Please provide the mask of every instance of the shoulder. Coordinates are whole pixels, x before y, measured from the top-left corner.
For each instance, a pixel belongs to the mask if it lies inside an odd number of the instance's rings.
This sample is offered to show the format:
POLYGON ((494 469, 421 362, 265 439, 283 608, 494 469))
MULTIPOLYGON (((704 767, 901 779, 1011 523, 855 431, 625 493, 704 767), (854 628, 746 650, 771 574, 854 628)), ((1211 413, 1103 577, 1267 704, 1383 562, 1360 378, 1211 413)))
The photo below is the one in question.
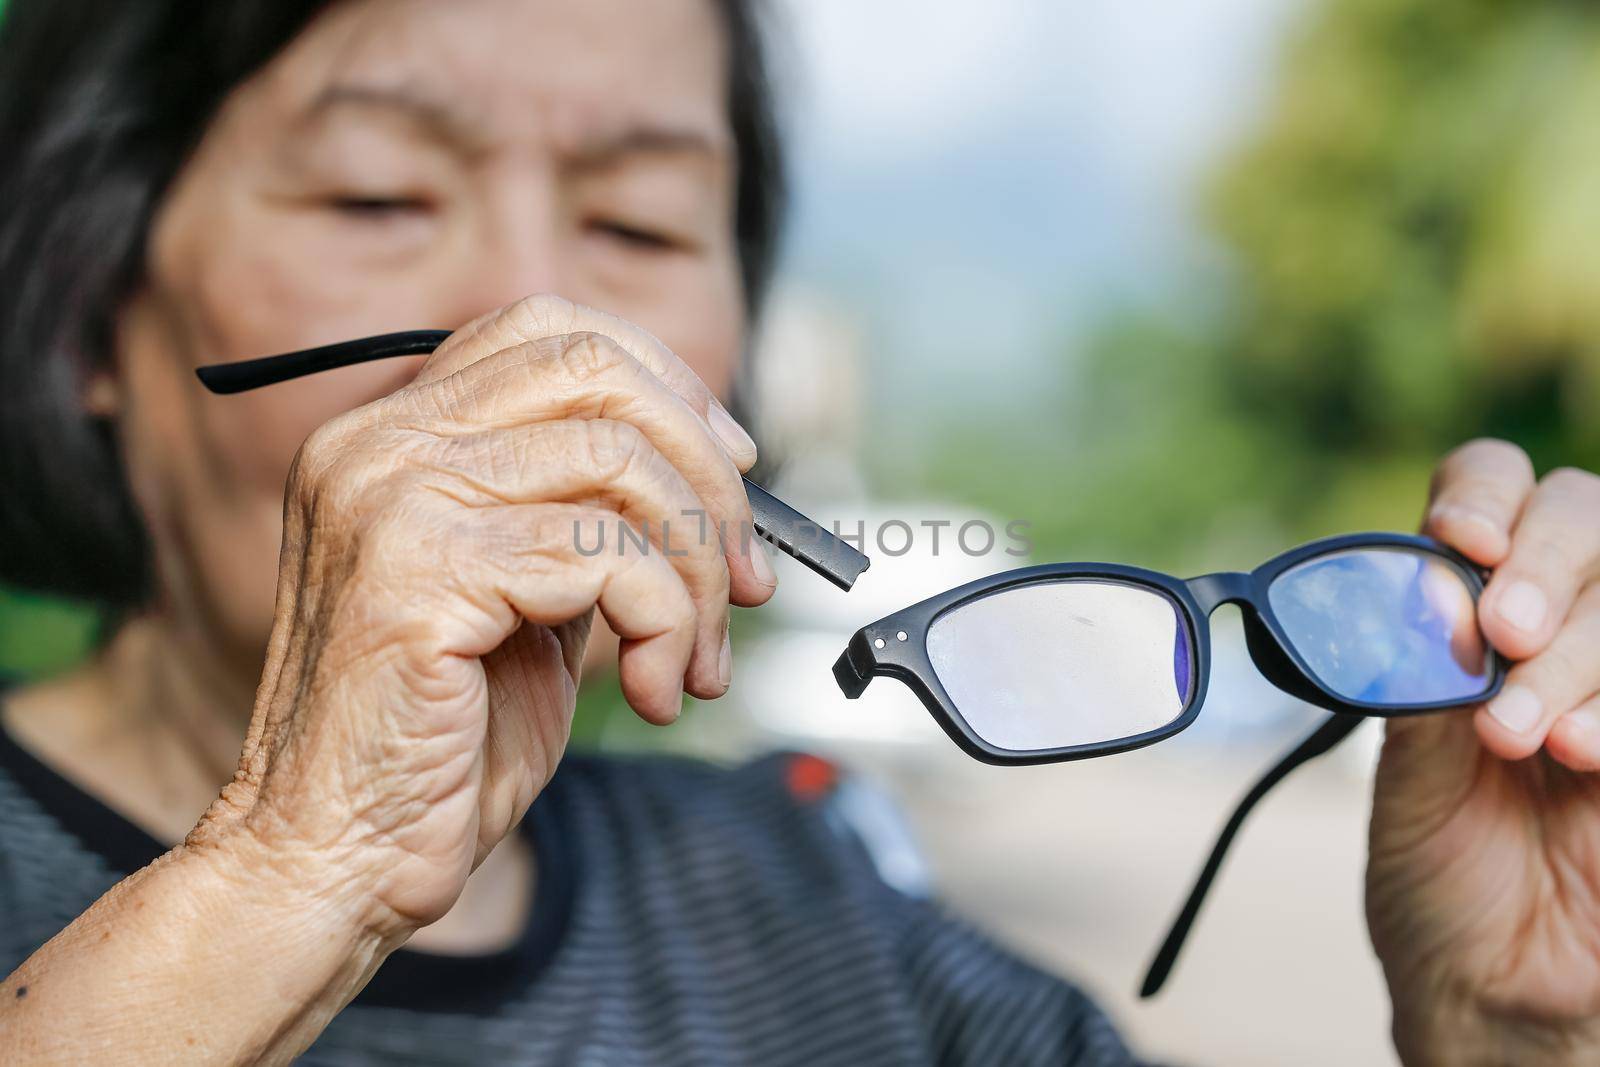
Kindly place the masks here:
MULTIPOLYGON (((0 752, 0 917, 0 973, 7 973, 74 918, 117 881, 118 876, 86 849, 39 805, 13 774, 13 767, 0 752)), ((14 743, 0 731, 0 748, 11 747, 14 743)))

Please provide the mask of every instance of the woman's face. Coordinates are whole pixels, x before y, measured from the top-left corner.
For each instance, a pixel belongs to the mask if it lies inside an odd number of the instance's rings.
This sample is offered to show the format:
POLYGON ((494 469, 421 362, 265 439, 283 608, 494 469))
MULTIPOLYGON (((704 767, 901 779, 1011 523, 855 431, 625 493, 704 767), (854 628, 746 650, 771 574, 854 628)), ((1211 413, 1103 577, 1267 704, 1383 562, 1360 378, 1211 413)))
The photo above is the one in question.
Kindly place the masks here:
POLYGON ((725 34, 710 0, 347 0, 318 18, 276 59, 231 95, 156 214, 150 242, 147 281, 119 318, 117 373, 91 391, 117 417, 136 497, 151 529, 166 604, 247 661, 257 661, 271 622, 284 480, 295 449, 312 429, 336 414, 392 391, 414 375, 421 358, 351 368, 247 394, 217 398, 198 387, 193 368, 398 329, 453 327, 527 294, 548 291, 621 315, 656 333, 718 392, 725 394, 736 370, 745 323, 733 226, 734 155, 724 98, 725 34))

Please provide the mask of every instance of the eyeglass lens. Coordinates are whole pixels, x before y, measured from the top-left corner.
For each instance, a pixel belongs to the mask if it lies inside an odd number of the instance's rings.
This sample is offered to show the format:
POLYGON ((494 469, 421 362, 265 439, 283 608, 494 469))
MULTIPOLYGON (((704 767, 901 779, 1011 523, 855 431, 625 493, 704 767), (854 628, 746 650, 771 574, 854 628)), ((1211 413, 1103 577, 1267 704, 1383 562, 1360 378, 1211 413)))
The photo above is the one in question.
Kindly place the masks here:
POLYGON ((1477 625, 1474 586, 1459 566, 1434 554, 1399 548, 1360 548, 1331 553, 1301 563, 1275 578, 1267 592, 1269 603, 1288 640, 1321 684, 1344 699, 1379 704, 1404 705, 1467 700, 1487 690, 1492 670, 1490 655, 1477 625))
POLYGON ((1185 617, 1171 598, 1141 585, 1096 580, 1062 580, 1011 587, 969 602, 940 615, 928 630, 926 650, 935 673, 957 711, 978 736, 996 748, 1018 753, 1120 740, 1168 725, 1184 712, 1194 675, 1192 643, 1185 617))

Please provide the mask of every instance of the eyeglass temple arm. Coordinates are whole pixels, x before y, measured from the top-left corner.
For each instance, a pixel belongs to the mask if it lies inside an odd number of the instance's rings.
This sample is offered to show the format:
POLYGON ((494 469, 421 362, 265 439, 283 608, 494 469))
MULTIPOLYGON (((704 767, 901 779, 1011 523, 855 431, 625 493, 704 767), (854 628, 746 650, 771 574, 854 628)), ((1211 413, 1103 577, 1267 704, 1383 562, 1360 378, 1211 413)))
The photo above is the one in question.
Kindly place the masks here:
MULTIPOLYGON (((203 385, 214 394, 234 394, 328 370, 386 358, 432 353, 450 334, 447 330, 418 330, 376 336, 263 358, 199 367, 196 372, 203 385)), ((870 559, 845 541, 780 500, 746 477, 743 482, 752 512, 755 533, 840 588, 849 592, 857 578, 870 566, 870 559)))
POLYGON ((324 346, 254 359, 203 366, 196 369, 197 377, 209 391, 218 394, 235 394, 330 370, 386 358, 430 354, 451 335, 447 330, 415 330, 357 339, 324 346))
POLYGON ((1269 791, 1298 767, 1332 749, 1347 737, 1366 720, 1362 716, 1350 714, 1335 714, 1283 757, 1257 781, 1240 802, 1221 832, 1192 890, 1150 966, 1140 991, 1141 998, 1149 998, 1161 990, 1172 970, 1232 842, 1247 816, 1269 791))

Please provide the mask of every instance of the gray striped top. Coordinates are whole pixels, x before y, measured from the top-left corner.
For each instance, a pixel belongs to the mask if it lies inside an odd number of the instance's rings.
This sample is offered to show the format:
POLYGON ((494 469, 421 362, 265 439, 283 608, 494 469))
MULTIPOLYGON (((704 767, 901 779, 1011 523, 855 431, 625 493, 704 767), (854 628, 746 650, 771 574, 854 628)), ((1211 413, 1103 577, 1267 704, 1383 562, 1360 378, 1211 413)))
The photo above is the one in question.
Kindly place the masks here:
MULTIPOLYGON (((489 956, 449 958, 402 949, 301 1060, 311 1064, 763 1065, 1062 1064, 1108 1067, 1135 1063, 1104 1015, 1075 988, 1011 957, 934 905, 887 887, 861 844, 828 815, 828 792, 797 786, 796 757, 776 756, 730 771, 681 760, 568 756, 524 823, 540 863, 534 917, 515 947, 489 956)), ((0 731, 0 974, 7 973, 122 876, 164 851, 158 842, 36 761, 0 731)))

